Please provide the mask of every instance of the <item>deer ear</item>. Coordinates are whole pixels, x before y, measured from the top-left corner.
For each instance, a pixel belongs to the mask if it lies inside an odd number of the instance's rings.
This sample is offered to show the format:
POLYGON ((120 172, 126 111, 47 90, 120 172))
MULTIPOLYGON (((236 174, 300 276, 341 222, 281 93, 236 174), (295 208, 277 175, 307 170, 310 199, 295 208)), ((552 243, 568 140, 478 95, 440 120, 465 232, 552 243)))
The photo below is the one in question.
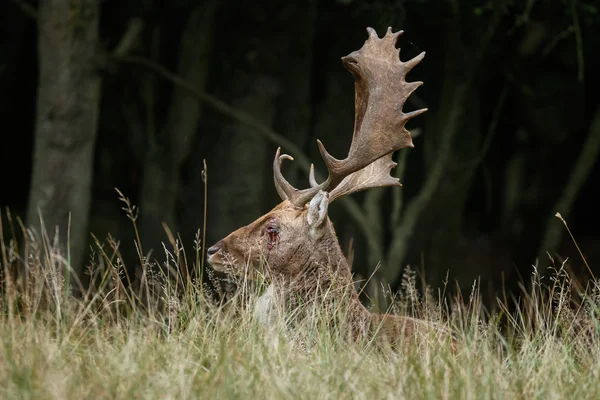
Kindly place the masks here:
POLYGON ((311 200, 309 204, 307 216, 307 220, 309 227, 311 236, 315 239, 317 239, 321 237, 323 233, 324 223, 327 217, 327 214, 329 202, 329 193, 324 191, 319 191, 311 200))

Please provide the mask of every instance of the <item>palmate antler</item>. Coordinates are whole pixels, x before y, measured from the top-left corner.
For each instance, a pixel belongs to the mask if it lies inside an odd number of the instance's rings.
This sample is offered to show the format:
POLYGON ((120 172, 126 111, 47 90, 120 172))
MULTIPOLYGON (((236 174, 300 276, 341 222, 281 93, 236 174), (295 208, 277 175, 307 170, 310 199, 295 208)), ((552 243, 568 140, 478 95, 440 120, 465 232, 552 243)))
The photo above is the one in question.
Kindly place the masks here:
POLYGON ((406 82, 406 76, 425 56, 424 52, 406 62, 399 61, 399 50, 395 47, 397 40, 403 31, 393 33, 389 27, 384 38, 379 38, 374 29, 369 27, 367 31, 369 36, 362 48, 342 58, 343 64, 355 77, 355 121, 353 137, 348 156, 342 160, 338 160, 329 154, 319 139, 318 146, 329 173, 328 178, 319 185, 314 178, 314 168, 311 164, 310 188, 299 190, 293 187, 281 174, 281 165, 283 160, 293 158, 285 154, 281 155, 278 147, 273 165, 275 186, 282 200, 288 200, 298 207, 302 207, 316 194, 321 190, 329 192, 331 202, 342 196, 369 188, 385 186, 400 186, 398 179, 391 176, 389 171, 397 165, 392 159, 392 153, 406 147, 414 147, 410 133, 405 127, 408 120, 427 111, 426 108, 407 113, 401 111, 408 98, 423 82, 406 82))

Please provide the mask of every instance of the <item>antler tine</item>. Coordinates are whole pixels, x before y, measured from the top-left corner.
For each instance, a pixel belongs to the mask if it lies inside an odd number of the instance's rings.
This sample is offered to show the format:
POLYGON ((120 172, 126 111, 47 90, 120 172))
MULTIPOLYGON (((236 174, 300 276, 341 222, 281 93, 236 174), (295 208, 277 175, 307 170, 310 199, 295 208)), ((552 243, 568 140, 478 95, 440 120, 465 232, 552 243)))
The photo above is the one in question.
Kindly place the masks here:
POLYGON ((400 50, 396 46, 397 39, 402 35, 403 31, 393 33, 390 26, 383 38, 379 38, 375 30, 367 27, 368 38, 360 49, 342 58, 344 66, 353 74, 355 81, 355 121, 354 132, 347 158, 340 160, 330 155, 321 141, 317 140, 319 150, 329 173, 327 179, 319 185, 314 178, 314 165, 309 175, 310 189, 296 190, 283 177, 280 170, 282 158, 278 150, 274 164, 275 184, 280 195, 300 208, 321 190, 335 194, 334 198, 371 187, 399 185, 399 181, 388 174, 395 164, 392 160, 392 153, 406 147, 414 147, 410 133, 405 126, 409 120, 427 111, 427 108, 405 113, 402 109, 407 99, 423 82, 406 82, 406 76, 425 56, 424 52, 403 63, 399 57, 400 50))
POLYGON ((377 160, 366 167, 348 176, 334 189, 330 192, 330 203, 343 196, 373 187, 392 186, 402 186, 398 178, 392 177, 390 174, 391 169, 397 165, 392 158, 392 153, 389 154, 377 160))
POLYGON ((278 147, 276 153, 273 165, 274 175, 274 180, 275 188, 282 200, 287 200, 293 198, 294 194, 297 190, 287 181, 281 172, 281 165, 284 160, 288 160, 293 161, 293 157, 286 154, 280 155, 281 147, 278 147))
POLYGON ((311 187, 315 187, 318 186, 318 182, 316 181, 315 176, 314 164, 311 163, 309 174, 309 183, 311 187))
MULTIPOLYGON (((415 110, 407 113, 405 113, 403 114, 405 118, 410 119, 411 119, 428 111, 427 107, 422 109, 415 110)), ((409 146, 406 147, 414 147, 413 143, 411 142, 409 146)))
POLYGON ((366 30, 368 34, 370 40, 371 39, 379 39, 377 32, 371 27, 367 27, 366 30))
POLYGON ((280 155, 281 149, 280 146, 276 152, 273 164, 274 178, 274 184, 277 192, 282 200, 288 200, 293 204, 299 207, 301 207, 317 193, 321 189, 327 186, 329 179, 319 186, 314 178, 314 165, 312 168, 312 182, 317 186, 301 190, 295 188, 286 180, 281 171, 281 165, 284 160, 294 160, 291 156, 286 154, 280 155))
MULTIPOLYGON (((420 54, 402 63, 406 68, 407 69, 407 73, 411 70, 422 61, 426 54, 425 52, 421 52, 420 54)), ((422 84, 422 82, 419 83, 422 84)), ((416 83, 418 82, 413 82, 416 83)))

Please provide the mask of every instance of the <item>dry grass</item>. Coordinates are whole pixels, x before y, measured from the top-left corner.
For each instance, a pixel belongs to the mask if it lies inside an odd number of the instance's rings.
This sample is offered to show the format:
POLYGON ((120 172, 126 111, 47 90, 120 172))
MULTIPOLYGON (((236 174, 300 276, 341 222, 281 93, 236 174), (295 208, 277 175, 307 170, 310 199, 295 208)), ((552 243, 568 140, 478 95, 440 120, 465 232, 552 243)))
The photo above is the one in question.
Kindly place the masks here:
MULTIPOLYGON (((367 399, 474 398, 507 399, 600 398, 600 358, 598 317, 600 290, 592 283, 584 295, 573 295, 573 283, 562 267, 547 270, 545 278, 534 272, 529 285, 511 305, 501 302, 502 312, 488 316, 480 304, 476 285, 470 298, 443 304, 427 290, 421 296, 409 271, 400 297, 396 299, 398 310, 446 324, 459 336, 458 354, 451 354, 446 345, 434 344, 422 348, 382 353, 365 344, 347 345, 335 331, 325 330, 318 322, 299 328, 303 343, 289 342, 280 330, 268 338, 243 307, 252 307, 253 296, 236 297, 228 307, 214 302, 204 289, 179 272, 178 266, 186 263, 183 249, 174 238, 165 265, 154 266, 141 255, 143 290, 129 290, 117 241, 109 237, 104 245, 98 240, 89 266, 94 273, 90 287, 75 297, 60 272, 68 264, 47 236, 26 232, 26 248, 18 248, 14 239, 0 238, 0 261, 5 272, 0 301, 0 397, 41 399, 210 398, 362 398, 367 399), (9 271, 26 267, 30 273, 27 282, 8 279, 9 271)), ((321 319, 319 306, 312 305, 315 322, 321 319)), ((77 281, 70 279, 71 286, 77 289, 77 281)), ((199 261, 197 254, 186 259, 199 261)))

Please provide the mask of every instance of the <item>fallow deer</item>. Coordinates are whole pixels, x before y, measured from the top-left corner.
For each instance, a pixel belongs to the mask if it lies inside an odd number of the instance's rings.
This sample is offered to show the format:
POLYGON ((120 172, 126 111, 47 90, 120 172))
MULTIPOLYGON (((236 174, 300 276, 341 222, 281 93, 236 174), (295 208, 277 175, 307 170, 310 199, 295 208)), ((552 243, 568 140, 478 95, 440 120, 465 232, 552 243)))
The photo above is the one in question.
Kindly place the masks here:
POLYGON ((405 113, 402 108, 410 94, 420 86, 423 82, 406 82, 405 77, 424 57, 424 52, 405 62, 401 61, 396 43, 403 31, 393 33, 390 27, 383 38, 379 38, 375 30, 369 27, 367 40, 361 48, 342 58, 343 66, 353 74, 355 82, 355 127, 348 155, 344 160, 337 160, 327 152, 321 141, 317 140, 320 152, 328 170, 328 177, 321 184, 316 181, 312 164, 309 176, 310 187, 302 190, 294 188, 282 175, 281 166, 283 160, 294 160, 291 156, 282 153, 277 149, 273 165, 275 188, 283 201, 265 215, 250 224, 231 233, 207 250, 208 262, 215 270, 252 279, 263 273, 271 284, 266 292, 257 302, 255 313, 264 325, 269 325, 277 309, 313 299, 320 293, 345 293, 348 304, 346 319, 350 337, 356 339, 378 332, 389 343, 429 330, 434 326, 424 321, 402 316, 371 313, 361 302, 353 285, 351 270, 341 249, 332 223, 327 215, 329 205, 340 197, 370 188, 402 185, 389 173, 396 164, 391 157, 394 152, 407 147, 414 147, 410 133, 405 127, 406 122, 428 110, 422 109, 405 113))

